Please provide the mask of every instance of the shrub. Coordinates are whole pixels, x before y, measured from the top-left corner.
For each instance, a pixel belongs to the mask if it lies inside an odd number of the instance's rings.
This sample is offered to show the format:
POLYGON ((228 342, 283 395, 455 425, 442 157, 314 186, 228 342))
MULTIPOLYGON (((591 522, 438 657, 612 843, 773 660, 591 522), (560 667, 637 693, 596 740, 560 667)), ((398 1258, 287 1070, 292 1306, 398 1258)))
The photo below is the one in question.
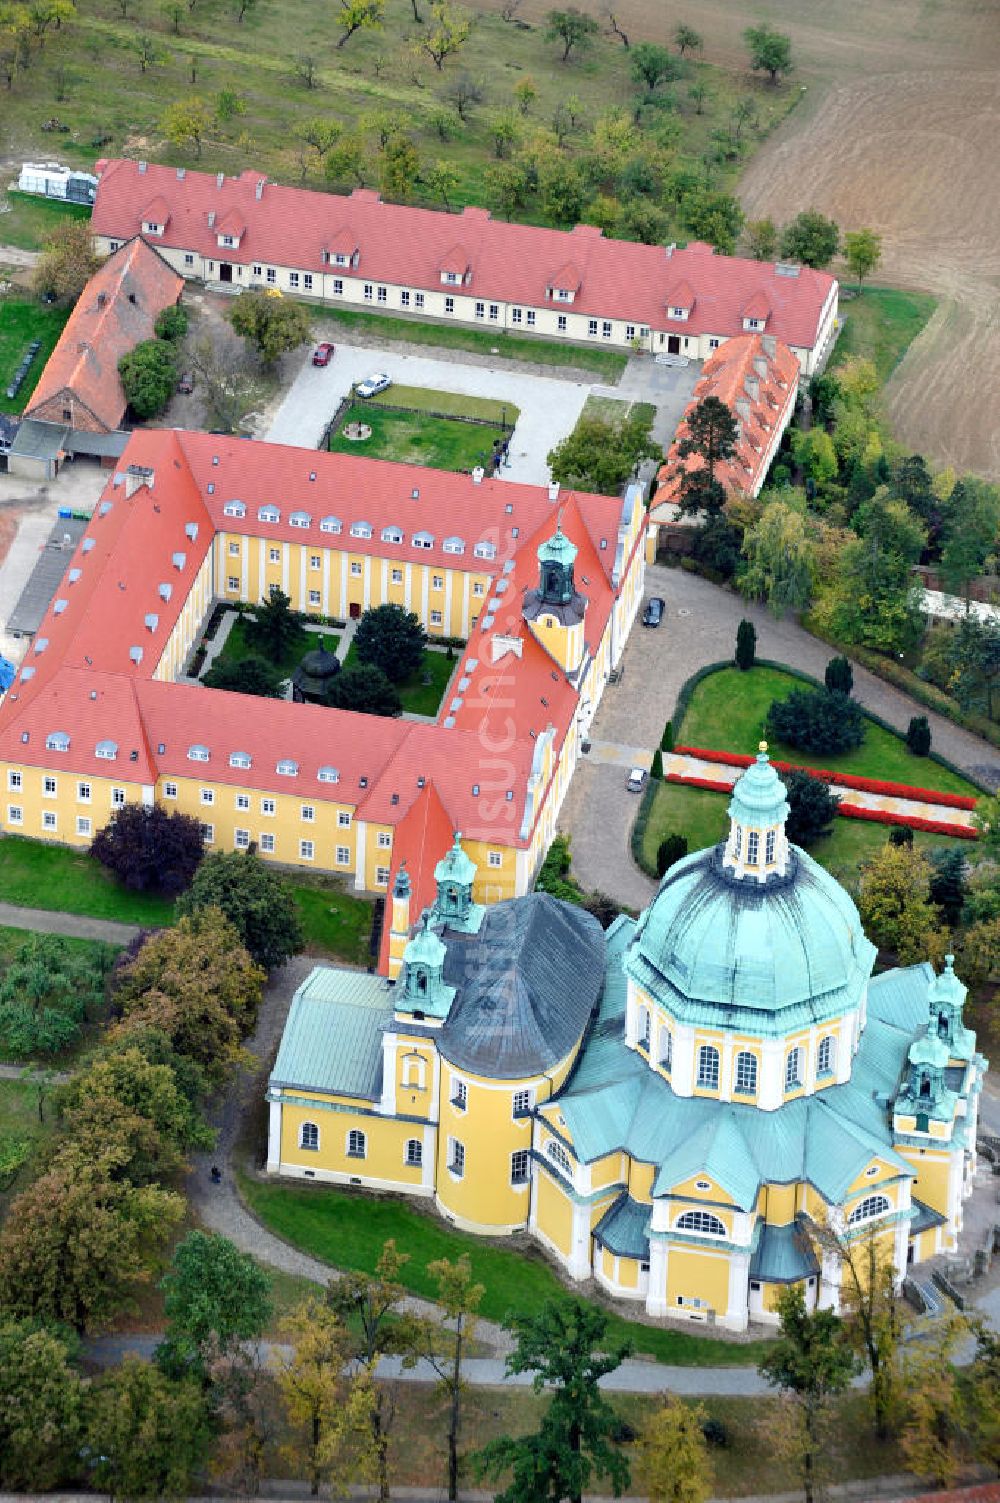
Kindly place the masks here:
POLYGON ((931 866, 931 900, 941 911, 942 917, 947 924, 954 927, 960 922, 966 894, 966 857, 961 850, 946 848, 932 850, 929 854, 931 866))
POLYGON ((54 1054, 76 1041, 89 1010, 98 1006, 103 999, 105 977, 111 952, 82 956, 71 950, 56 936, 34 935, 18 949, 4 973, 0 990, 0 1045, 15 1058, 54 1054))
POLYGON ((913 829, 907 826, 894 826, 889 833, 889 843, 895 846, 907 846, 912 847, 913 843, 913 829))
POLYGON ((865 726, 862 711, 855 701, 842 692, 795 690, 785 699, 773 701, 768 713, 767 728, 769 736, 795 747, 823 754, 837 754, 858 748, 864 740, 865 726))
POLYGON ((925 757, 929 755, 932 737, 927 716, 915 716, 910 719, 906 735, 906 745, 911 754, 920 757, 925 757))
POLYGON ((173 344, 160 339, 150 339, 140 343, 121 357, 118 367, 122 385, 128 404, 137 418, 144 420, 157 416, 168 404, 173 393, 176 376, 176 353, 173 344))
POLYGON ((752 668, 755 663, 757 634, 754 625, 748 620, 744 618, 740 622, 737 630, 735 652, 735 665, 742 671, 746 671, 752 668))
POLYGON ((158 339, 167 341, 176 342, 183 338, 188 328, 188 313, 179 303, 160 311, 154 322, 154 332, 158 339))
POLYGON ((135 891, 157 891, 169 896, 176 896, 188 887, 204 854, 204 845, 201 823, 192 816, 177 812, 169 813, 159 805, 146 806, 132 803, 124 805, 113 814, 107 826, 96 834, 89 853, 104 865, 128 888, 135 891))
POLYGON ((663 768, 662 753, 658 747, 654 753, 652 762, 650 775, 652 779, 659 781, 663 779, 663 768))
POLYGON ((674 733, 672 721, 668 720, 664 729, 660 744, 661 751, 665 753, 671 753, 674 749, 674 733))
POLYGON ((672 832, 661 841, 657 849, 656 862, 656 868, 658 877, 662 878, 668 870, 688 853, 688 841, 686 837, 672 832))
POLYGON ((850 695, 853 688, 853 671, 851 663, 846 657, 840 656, 831 659, 826 666, 825 675, 825 687, 832 692, 840 692, 846 695, 850 695))
POLYGON ((329 707, 392 718, 402 714, 402 704, 397 689, 381 669, 373 665, 362 663, 344 669, 333 679, 326 691, 326 701, 329 707))
POLYGON ((790 811, 786 825, 788 839, 801 847, 807 847, 820 837, 829 833, 838 809, 839 799, 831 793, 826 783, 804 771, 794 771, 783 775, 790 811))

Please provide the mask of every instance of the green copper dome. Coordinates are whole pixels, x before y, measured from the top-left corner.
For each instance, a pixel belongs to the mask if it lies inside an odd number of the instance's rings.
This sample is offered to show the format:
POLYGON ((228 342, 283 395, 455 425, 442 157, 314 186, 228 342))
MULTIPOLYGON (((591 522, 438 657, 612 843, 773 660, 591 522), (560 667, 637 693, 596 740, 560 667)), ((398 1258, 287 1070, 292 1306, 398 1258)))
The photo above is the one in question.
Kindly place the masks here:
POLYGON ((760 828, 783 824, 789 813, 785 787, 767 756, 767 742, 761 742, 756 760, 747 769, 736 782, 728 811, 730 818, 740 825, 760 828))
POLYGON ((456 831, 453 845, 442 859, 436 865, 434 875, 437 884, 453 883, 471 888, 476 876, 476 866, 464 851, 461 845, 461 835, 456 831))
POLYGON ((553 563, 560 565, 565 569, 571 569, 579 551, 569 538, 563 533, 560 521, 554 534, 540 545, 537 551, 538 560, 542 565, 553 563))
POLYGON ((946 1044, 935 1035, 928 1033, 913 1041, 908 1052, 908 1059, 912 1065, 926 1065, 938 1070, 944 1070, 949 1061, 949 1050, 946 1044))

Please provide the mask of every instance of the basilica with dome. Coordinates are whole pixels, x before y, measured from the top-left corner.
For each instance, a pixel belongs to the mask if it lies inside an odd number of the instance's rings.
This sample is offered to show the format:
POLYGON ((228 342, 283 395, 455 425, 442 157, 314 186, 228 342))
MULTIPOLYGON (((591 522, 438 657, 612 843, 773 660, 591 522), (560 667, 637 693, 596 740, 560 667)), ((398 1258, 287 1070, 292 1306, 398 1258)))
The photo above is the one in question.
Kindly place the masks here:
POLYGON ((672 866, 639 919, 620 918, 606 931, 585 911, 539 892, 483 908, 471 900, 476 870, 457 839, 437 863, 433 902, 416 914, 405 865, 395 873, 385 976, 317 967, 295 996, 270 1083, 269 1172, 426 1197, 456 1226, 495 1237, 527 1229, 574 1281, 589 1280, 654 1317, 683 1319, 741 1331, 751 1322, 773 1322, 780 1288, 800 1283, 809 1306, 838 1304, 841 1282, 838 1256, 819 1230, 833 1225, 840 1239, 874 1236, 898 1270, 955 1246, 974 1171, 978 1099, 986 1064, 962 1018, 966 990, 948 960, 938 976, 927 963, 872 975, 876 954, 847 891, 785 835, 786 790, 763 748, 732 791, 728 836, 672 866))

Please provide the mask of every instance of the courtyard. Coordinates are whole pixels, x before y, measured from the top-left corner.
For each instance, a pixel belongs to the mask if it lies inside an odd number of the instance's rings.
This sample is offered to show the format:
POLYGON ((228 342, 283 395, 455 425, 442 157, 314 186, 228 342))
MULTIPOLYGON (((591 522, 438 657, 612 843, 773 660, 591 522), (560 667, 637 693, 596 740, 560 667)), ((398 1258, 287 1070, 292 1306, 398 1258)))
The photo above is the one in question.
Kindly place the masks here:
POLYGON ((352 401, 337 421, 328 441, 331 452, 358 453, 368 457, 425 465, 441 469, 468 472, 477 467, 491 471, 502 446, 507 442, 520 414, 516 405, 495 399, 396 384, 372 398, 352 401))

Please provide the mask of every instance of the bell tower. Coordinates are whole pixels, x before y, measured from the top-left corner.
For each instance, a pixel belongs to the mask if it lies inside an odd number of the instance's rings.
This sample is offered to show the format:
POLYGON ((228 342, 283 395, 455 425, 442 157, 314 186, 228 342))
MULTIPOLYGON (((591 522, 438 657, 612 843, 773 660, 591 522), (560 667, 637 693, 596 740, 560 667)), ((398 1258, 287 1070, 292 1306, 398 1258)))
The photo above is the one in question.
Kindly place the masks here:
POLYGON ((433 921, 447 928, 471 932, 479 931, 484 909, 473 901, 473 888, 478 868, 462 848, 460 832, 455 831, 453 845, 435 867, 436 896, 433 911, 433 921))
POLYGON ((444 984, 443 973, 447 947, 431 926, 431 910, 424 910, 416 933, 404 949, 402 959, 402 977, 395 1001, 395 1013, 418 1019, 442 1020, 446 1017, 455 994, 455 988, 444 984))
POLYGON ((574 673, 581 665, 584 655, 584 621, 587 604, 586 598, 575 588, 574 568, 578 550, 562 529, 562 517, 560 513, 555 533, 541 544, 537 551, 539 566, 539 586, 525 595, 523 610, 524 617, 536 638, 568 674, 574 673))
POLYGON ((403 953, 409 936, 410 928, 411 886, 405 860, 403 860, 397 872, 392 891, 388 967, 389 978, 394 980, 398 977, 402 964, 403 953))

